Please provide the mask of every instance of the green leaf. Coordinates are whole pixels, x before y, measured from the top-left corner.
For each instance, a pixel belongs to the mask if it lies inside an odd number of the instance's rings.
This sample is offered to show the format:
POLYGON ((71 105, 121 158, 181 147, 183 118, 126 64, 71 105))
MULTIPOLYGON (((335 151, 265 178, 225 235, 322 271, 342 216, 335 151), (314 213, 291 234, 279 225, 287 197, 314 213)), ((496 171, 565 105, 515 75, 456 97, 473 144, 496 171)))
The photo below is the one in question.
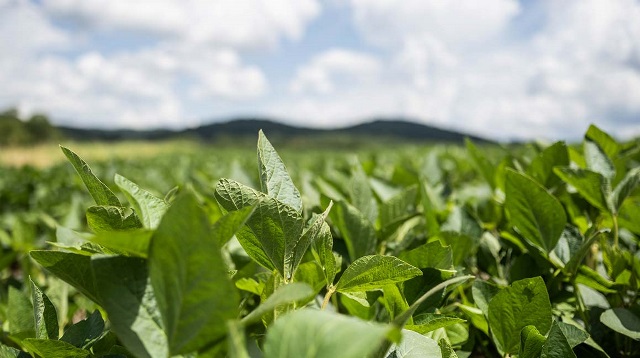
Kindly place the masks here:
POLYGON ((451 251, 452 259, 452 264, 455 266, 462 266, 466 260, 475 255, 478 246, 477 242, 468 235, 453 231, 442 231, 434 236, 451 251))
POLYGON ((545 343, 542 349, 541 358, 566 358, 577 357, 573 351, 571 346, 567 340, 563 332, 558 325, 558 324, 555 320, 552 326, 548 335, 545 343))
POLYGON ((562 322, 556 321, 555 323, 557 324, 559 329, 561 330, 567 341, 572 348, 586 341, 590 336, 587 332, 577 326, 570 324, 562 322))
POLYGON ((149 254, 149 269, 151 282, 169 341, 171 354, 187 353, 200 349, 223 336, 226 331, 226 320, 236 318, 239 295, 227 276, 227 270, 220 253, 216 238, 211 235, 209 222, 206 213, 200 208, 193 194, 186 193, 178 196, 165 214, 152 239, 149 254), (207 310, 207 315, 201 314, 204 306, 207 310))
POLYGON ((537 156, 533 160, 527 171, 527 173, 539 183, 548 188, 555 186, 560 179, 554 174, 553 168, 557 166, 569 166, 569 157, 567 147, 563 141, 555 143, 544 150, 537 156))
POLYGON ((552 316, 551 306, 545 283, 541 277, 535 277, 514 282, 511 286, 503 289, 494 296, 489 303, 488 312, 489 326, 499 351, 514 354, 518 352, 520 347, 520 337, 513 332, 519 332, 525 327, 531 325, 537 328, 539 332, 544 333, 548 332, 551 326, 552 316))
POLYGON ((97 255, 92 258, 91 263, 98 285, 101 305, 107 313, 111 324, 111 328, 125 347, 137 357, 167 357, 169 353, 168 343, 156 299, 149 278, 146 260, 138 258, 118 256, 105 256, 97 255))
POLYGON ((398 258, 420 269, 427 268, 434 268, 440 270, 445 270, 449 271, 453 270, 453 265, 451 247, 449 246, 443 246, 440 241, 433 241, 420 246, 412 250, 399 252, 398 258))
POLYGON ((442 338, 438 341, 438 343, 442 354, 442 358, 458 358, 458 356, 453 349, 446 339, 442 338))
POLYGON ((7 320, 9 324, 9 333, 15 336, 23 337, 23 338, 35 336, 35 325, 33 317, 34 308, 27 295, 12 286, 8 286, 8 293, 7 320))
POLYGON ((638 187, 640 184, 640 166, 629 171, 615 189, 612 194, 612 204, 615 209, 615 212, 618 212, 627 197, 631 195, 638 187))
POLYGON ((615 158, 621 150, 621 146, 610 135, 603 131, 595 125, 591 124, 586 132, 585 137, 589 140, 598 144, 598 145, 604 152, 609 158, 615 158))
POLYGON ((389 284, 405 281, 414 277, 422 275, 422 272, 417 268, 393 256, 371 255, 362 257, 356 260, 349 265, 342 275, 336 286, 337 292, 344 292, 365 291, 383 287, 389 284))
POLYGON ((440 228, 437 216, 437 213, 439 209, 440 199, 426 179, 420 179, 420 200, 422 207, 425 220, 425 224, 426 236, 432 236, 439 232, 440 228))
POLYGON ((478 308, 461 304, 457 304, 457 306, 467 317, 472 324, 479 329, 488 336, 489 334, 488 323, 485 314, 478 308))
POLYGON ((520 333, 520 343, 519 358, 539 358, 546 340, 544 336, 540 334, 537 328, 532 325, 530 325, 523 328, 520 333))
POLYGON ((378 205, 372 190, 371 189, 367 176, 363 169, 359 161, 356 158, 352 164, 351 162, 352 174, 349 184, 349 193, 352 205, 366 218, 372 223, 375 223, 378 217, 378 205))
POLYGON ((403 294, 399 288, 397 284, 389 284, 382 288, 383 293, 383 297, 378 299, 380 300, 389 313, 390 320, 392 320, 398 315, 407 310, 409 306, 403 294))
POLYGON ((250 256, 262 265, 270 269, 276 268, 284 278, 290 279, 292 275, 292 266, 295 248, 301 237, 304 221, 299 212, 290 206, 285 204, 274 198, 269 197, 237 182, 226 179, 221 179, 216 186, 216 198, 222 207, 228 211, 238 210, 247 206, 257 205, 256 210, 247 222, 248 230, 241 230, 236 235, 240 243, 250 256))
POLYGON ((81 178, 97 205, 106 206, 115 206, 119 207, 122 206, 116 195, 101 181, 94 175, 88 164, 72 151, 60 145, 61 149, 81 178))
POLYGON ((613 180, 616 174, 615 167, 611 160, 598 144, 588 138, 585 138, 584 143, 584 153, 587 169, 600 174, 609 180, 613 180))
POLYGON ((317 237, 312 244, 314 249, 312 252, 316 258, 317 262, 321 264, 325 277, 327 286, 332 285, 338 270, 336 262, 336 259, 332 250, 333 246, 333 238, 328 224, 324 220, 321 227, 321 228, 317 235, 317 237))
POLYGON ((264 358, 332 358, 336 357, 347 358, 356 358, 369 357, 380 348, 388 337, 397 330, 392 326, 377 324, 325 311, 302 309, 288 314, 280 318, 268 329, 264 349, 264 358))
POLYGON ((50 300, 36 285, 29 277, 29 281, 31 285, 33 306, 33 315, 35 319, 35 330, 36 334, 35 338, 42 339, 58 339, 59 330, 58 325, 58 319, 56 310, 53 304, 50 300))
POLYGON ((211 231, 216 240, 218 247, 221 247, 226 244, 247 221, 254 212, 257 206, 248 206, 239 210, 228 213, 216 221, 211 231))
POLYGON ((315 293, 313 289, 308 284, 300 282, 294 282, 280 287, 263 302, 250 313, 241 320, 242 325, 248 325, 259 321, 264 314, 275 309, 279 306, 286 304, 294 303, 298 301, 304 301, 313 297, 315 293))
POLYGON ((153 231, 145 229, 135 229, 137 230, 101 232, 90 238, 90 241, 111 250, 115 252, 146 258, 148 254, 148 250, 153 231))
POLYGON ((363 256, 373 254, 375 251, 377 240, 375 230, 370 221, 354 207, 343 201, 338 201, 334 210, 331 211, 330 216, 334 225, 338 228, 347 247, 350 259, 353 261, 363 256))
POLYGON ((602 323, 616 332, 622 334, 635 340, 640 340, 640 318, 628 309, 622 308, 613 308, 615 309, 610 309, 601 314, 600 319, 602 323))
POLYGON ((430 313, 424 313, 414 317, 414 325, 407 325, 406 328, 421 334, 425 334, 440 328, 443 328, 454 324, 467 322, 465 320, 458 317, 452 316, 447 316, 442 314, 430 313))
POLYGON ((88 348, 100 338, 104 332, 105 324, 99 311, 96 310, 85 319, 78 322, 67 328, 60 340, 69 343, 78 348, 88 348))
POLYGON ((135 183, 116 173, 115 178, 115 184, 121 189, 125 196, 132 206, 140 219, 143 227, 150 229, 155 229, 169 206, 164 200, 157 197, 145 190, 141 188, 135 183))
POLYGON ((98 233, 102 232, 123 231, 137 229, 143 227, 135 213, 128 209, 122 207, 110 206, 92 206, 87 209, 86 215, 88 225, 94 232, 98 233))
POLYGON ((29 252, 32 258, 46 269, 56 276, 74 287, 90 299, 99 304, 100 302, 97 297, 96 290, 96 283, 91 270, 91 257, 86 255, 74 253, 70 253, 59 251, 53 251, 38 250, 29 252))
POLYGON ((476 280, 471 288, 471 293, 476 304, 485 316, 489 317, 489 302, 500 292, 501 288, 493 284, 486 281, 476 280))
POLYGON ((571 274, 571 275, 575 275, 577 271, 579 266, 590 250, 594 242, 599 238, 600 234, 610 231, 607 229, 602 229, 595 232, 591 233, 591 236, 581 243, 579 249, 576 251, 571 253, 569 261, 565 264, 564 271, 571 274))
POLYGON ((43 339, 25 339, 22 343, 25 348, 41 357, 54 358, 82 358, 91 356, 90 351, 81 349, 63 341, 43 339))
POLYGON ((496 166, 488 160, 486 156, 478 149, 470 139, 465 138, 465 142, 467 150, 470 156, 474 161, 479 171, 482 176, 491 187, 495 189, 496 185, 495 174, 496 173, 495 168, 496 166))
POLYGON ((300 264, 309 247, 316 241, 318 237, 324 238, 323 226, 327 225, 325 221, 333 205, 331 201, 326 210, 320 215, 314 213, 307 228, 305 229, 297 243, 295 245, 293 252, 293 260, 291 264, 291 270, 294 274, 297 268, 300 264))
POLYGON ((302 203, 300 193, 293 183, 289 175, 283 162, 278 154, 262 131, 260 129, 257 149, 260 179, 263 192, 294 209, 298 212, 302 212, 302 203))
POLYGON ((402 330, 402 338, 399 344, 393 345, 389 354, 385 357, 390 358, 440 358, 445 356, 441 354, 441 349, 436 341, 432 339, 410 330, 402 330))
POLYGON ((546 253, 550 252, 556 245, 564 229, 567 220, 562 204, 544 188, 533 180, 520 173, 508 169, 506 173, 506 196, 505 207, 510 216, 512 223, 526 240, 546 253))
POLYGON ((415 301, 409 308, 408 310, 399 315, 393 320, 393 324, 398 327, 403 327, 409 320, 420 305, 433 295, 438 292, 445 289, 450 286, 455 286, 457 284, 475 277, 470 275, 465 275, 452 278, 440 283, 432 288, 415 301))
POLYGON ((595 207, 606 212, 610 212, 607 197, 610 190, 610 186, 607 180, 600 174, 590 170, 569 168, 570 167, 558 167, 553 170, 564 181, 575 188, 582 197, 595 207))
POLYGON ((20 351, 12 347, 9 347, 0 343, 0 358, 19 358, 27 357, 29 356, 25 353, 20 351))

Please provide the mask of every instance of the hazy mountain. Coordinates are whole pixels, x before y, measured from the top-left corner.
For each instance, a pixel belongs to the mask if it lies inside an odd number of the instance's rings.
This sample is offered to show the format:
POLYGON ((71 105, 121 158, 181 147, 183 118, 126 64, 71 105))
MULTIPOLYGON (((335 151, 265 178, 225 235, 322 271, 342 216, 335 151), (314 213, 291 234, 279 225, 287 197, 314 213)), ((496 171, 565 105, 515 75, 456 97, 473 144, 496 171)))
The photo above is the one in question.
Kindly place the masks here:
POLYGON ((403 120, 377 120, 348 127, 329 129, 318 129, 293 126, 266 119, 237 119, 226 122, 213 123, 192 128, 176 131, 162 129, 145 131, 127 130, 106 130, 59 127, 62 133, 70 139, 81 140, 155 140, 178 138, 196 138, 205 141, 212 141, 245 137, 254 139, 257 133, 261 128, 270 138, 291 139, 302 140, 306 138, 338 138, 360 140, 374 137, 389 140, 402 140, 416 142, 451 142, 460 143, 467 137, 478 142, 487 142, 488 140, 459 132, 447 130, 403 120))

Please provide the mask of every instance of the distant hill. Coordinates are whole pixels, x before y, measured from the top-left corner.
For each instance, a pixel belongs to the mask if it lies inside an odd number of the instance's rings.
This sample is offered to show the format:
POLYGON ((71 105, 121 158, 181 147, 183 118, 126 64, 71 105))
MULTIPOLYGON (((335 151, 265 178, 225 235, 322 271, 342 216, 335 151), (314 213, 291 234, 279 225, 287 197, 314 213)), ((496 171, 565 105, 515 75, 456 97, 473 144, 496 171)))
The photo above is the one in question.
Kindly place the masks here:
POLYGON ((237 119, 226 122, 214 123, 177 131, 167 130, 162 129, 145 131, 127 130, 110 130, 84 129, 68 127, 59 127, 60 131, 68 138, 81 141, 88 140, 103 140, 107 141, 124 140, 161 140, 179 138, 195 138, 209 142, 225 139, 244 138, 255 138, 260 128, 271 138, 304 140, 306 138, 337 138, 363 140, 370 138, 378 138, 388 140, 401 140, 415 142, 437 142, 460 143, 467 137, 477 142, 491 142, 486 139, 458 132, 438 128, 404 120, 377 120, 348 127, 329 129, 318 129, 293 126, 266 119, 237 119))

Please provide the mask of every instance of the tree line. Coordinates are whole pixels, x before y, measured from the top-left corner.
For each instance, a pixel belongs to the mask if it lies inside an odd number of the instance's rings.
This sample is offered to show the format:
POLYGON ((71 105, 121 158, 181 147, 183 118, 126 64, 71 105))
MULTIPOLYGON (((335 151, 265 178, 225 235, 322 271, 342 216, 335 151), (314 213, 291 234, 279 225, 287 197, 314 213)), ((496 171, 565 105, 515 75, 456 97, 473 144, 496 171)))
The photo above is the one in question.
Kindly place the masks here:
POLYGON ((43 114, 35 114, 25 119, 21 119, 17 110, 14 108, 0 112, 0 146, 31 145, 37 144, 61 138, 59 130, 51 124, 48 117, 43 114))

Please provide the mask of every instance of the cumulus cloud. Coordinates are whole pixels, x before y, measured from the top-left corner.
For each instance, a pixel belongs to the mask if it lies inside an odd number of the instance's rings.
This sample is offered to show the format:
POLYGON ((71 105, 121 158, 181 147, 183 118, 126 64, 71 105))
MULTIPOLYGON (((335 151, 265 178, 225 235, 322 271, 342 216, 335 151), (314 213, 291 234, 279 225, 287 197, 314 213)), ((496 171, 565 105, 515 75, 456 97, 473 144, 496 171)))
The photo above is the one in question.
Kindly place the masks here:
MULTIPOLYGON (((292 116, 295 112, 283 110, 288 107, 299 108, 299 114, 327 123, 338 124, 349 122, 355 113, 366 114, 374 107, 376 113, 410 117, 491 137, 505 138, 578 138, 590 122, 595 121, 607 130, 624 137, 640 134, 640 20, 640 3, 633 0, 598 0, 544 1, 533 4, 534 9, 525 9, 515 0, 473 1, 420 1, 350 0, 354 22, 364 38, 387 55, 378 59, 385 75, 376 77, 377 82, 341 90, 333 97, 308 95, 271 107, 275 112, 292 116), (535 11, 539 17, 535 29, 520 28, 532 15, 523 11, 535 11)), ((320 71, 317 64, 324 55, 319 55, 301 68, 291 87, 298 88, 304 73, 317 88, 329 88, 326 71, 320 71)))
POLYGON ((99 28, 109 30, 128 30, 141 31, 164 37, 170 37, 191 43, 224 45, 236 48, 258 48, 277 45, 280 38, 299 39, 303 32, 307 23, 319 14, 321 6, 314 0, 271 0, 267 2, 258 0, 185 0, 181 1, 171 0, 141 1, 77 0, 43 0, 44 6, 51 14, 64 18, 70 19, 87 28, 99 28))
POLYGON ((0 41, 0 51, 12 55, 0 58, 0 77, 5 85, 0 90, 0 106, 17 105, 25 115, 39 110, 48 112, 60 123, 83 126, 148 128, 153 127, 181 127, 195 123, 194 114, 184 105, 225 101, 246 101, 264 96, 269 88, 267 77, 259 67, 245 63, 241 53, 275 48, 282 39, 295 40, 300 38, 308 22, 318 15, 320 8, 315 0, 275 0, 268 3, 254 0, 226 1, 161 1, 145 2, 53 0, 43 0, 41 5, 25 0, 4 0, 0 5, 0 32, 7 41, 0 41), (94 48, 93 37, 122 39, 125 34, 145 34, 143 43, 104 52, 94 48), (68 29, 82 29, 80 36, 68 29))

